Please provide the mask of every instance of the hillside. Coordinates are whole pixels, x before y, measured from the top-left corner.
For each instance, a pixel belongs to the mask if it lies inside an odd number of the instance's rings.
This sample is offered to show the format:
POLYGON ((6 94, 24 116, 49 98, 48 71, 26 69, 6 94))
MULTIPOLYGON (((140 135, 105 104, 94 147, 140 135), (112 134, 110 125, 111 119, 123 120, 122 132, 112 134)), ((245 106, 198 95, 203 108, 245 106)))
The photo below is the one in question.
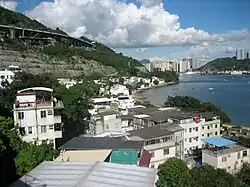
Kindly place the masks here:
MULTIPOLYGON (((64 38, 53 37, 53 40, 47 36, 39 35, 42 41, 37 42, 24 40, 17 37, 13 39, 7 38, 8 34, 7 31, 0 28, 0 67, 6 67, 10 65, 17 65, 29 72, 35 74, 45 72, 50 72, 54 73, 58 76, 79 76, 83 74, 90 74, 94 72, 98 72, 106 75, 113 74, 118 72, 123 73, 135 74, 139 71, 145 71, 145 69, 140 62, 136 60, 116 52, 104 45, 99 43, 95 43, 94 47, 72 47, 72 41, 68 41, 64 38), (53 42, 48 43, 48 39, 53 42)), ((61 34, 67 34, 58 28, 55 30, 51 29, 35 20, 31 20, 31 19, 22 14, 11 11, 4 8, 0 7, 0 25, 8 25, 34 29, 60 33, 61 34)), ((92 42, 92 41, 83 36, 80 38, 92 42)))
POLYGON ((219 58, 208 63, 200 68, 200 70, 216 70, 220 71, 235 70, 250 70, 250 59, 238 60, 237 61, 235 57, 231 58, 219 58))

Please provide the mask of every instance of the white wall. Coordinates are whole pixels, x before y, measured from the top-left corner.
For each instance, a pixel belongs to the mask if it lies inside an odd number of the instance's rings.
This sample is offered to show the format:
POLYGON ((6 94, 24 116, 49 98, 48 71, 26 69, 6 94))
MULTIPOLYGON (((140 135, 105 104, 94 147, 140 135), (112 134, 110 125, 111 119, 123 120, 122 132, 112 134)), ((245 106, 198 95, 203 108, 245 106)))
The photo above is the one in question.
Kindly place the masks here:
POLYGON ((201 134, 202 138, 210 137, 215 136, 220 136, 220 120, 218 119, 215 120, 206 122, 202 125, 201 134))
POLYGON ((250 153, 249 149, 245 148, 247 149, 236 152, 232 152, 227 154, 219 155, 217 157, 211 154, 208 153, 210 152, 203 151, 202 156, 202 163, 205 163, 210 165, 216 168, 219 168, 224 169, 228 172, 233 174, 239 171, 242 166, 244 162, 250 163, 250 153), (243 151, 247 151, 247 156, 244 156, 243 158, 243 151))
POLYGON ((184 153, 187 154, 188 154, 188 151, 192 151, 191 150, 196 148, 196 147, 200 148, 202 147, 201 134, 201 126, 203 122, 204 124, 204 119, 201 119, 200 123, 195 123, 192 119, 189 119, 181 121, 181 124, 179 124, 183 129, 184 127, 184 153), (191 128, 191 133, 190 131, 191 128))

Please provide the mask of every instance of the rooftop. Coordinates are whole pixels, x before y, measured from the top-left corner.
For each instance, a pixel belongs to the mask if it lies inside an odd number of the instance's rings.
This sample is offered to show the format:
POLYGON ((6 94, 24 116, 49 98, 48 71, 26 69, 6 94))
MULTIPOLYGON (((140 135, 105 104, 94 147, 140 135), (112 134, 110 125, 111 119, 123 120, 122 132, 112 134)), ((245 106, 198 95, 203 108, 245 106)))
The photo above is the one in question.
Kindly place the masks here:
POLYGON ((53 187, 117 187, 153 187, 155 182, 156 170, 152 168, 141 167, 128 165, 117 164, 101 162, 61 162, 45 161, 38 166, 30 172, 22 177, 17 181, 9 187, 27 187, 25 186, 34 187, 40 186, 53 187))
POLYGON ((124 140, 123 138, 119 137, 75 137, 67 142, 63 145, 59 147, 59 149, 64 150, 85 150, 104 149, 134 149, 139 150, 143 147, 143 143, 142 141, 138 141, 124 140))
POLYGON ((156 126, 152 126, 154 127, 148 127, 144 128, 131 131, 129 131, 127 132, 131 135, 129 136, 135 136, 140 137, 145 140, 154 139, 160 137, 168 136, 174 134, 171 132, 156 126))
POLYGON ((219 137, 210 137, 202 139, 202 141, 208 144, 210 144, 217 147, 223 147, 235 144, 237 143, 233 141, 225 138, 219 137))
POLYGON ((177 124, 171 123, 163 123, 159 125, 160 127, 165 129, 171 132, 177 132, 182 131, 185 129, 181 127, 177 124))
POLYGON ((210 148, 204 150, 201 152, 209 154, 216 157, 219 156, 225 155, 228 154, 235 152, 243 151, 244 150, 248 149, 248 148, 235 144, 231 145, 230 145, 226 147, 222 147, 210 148))

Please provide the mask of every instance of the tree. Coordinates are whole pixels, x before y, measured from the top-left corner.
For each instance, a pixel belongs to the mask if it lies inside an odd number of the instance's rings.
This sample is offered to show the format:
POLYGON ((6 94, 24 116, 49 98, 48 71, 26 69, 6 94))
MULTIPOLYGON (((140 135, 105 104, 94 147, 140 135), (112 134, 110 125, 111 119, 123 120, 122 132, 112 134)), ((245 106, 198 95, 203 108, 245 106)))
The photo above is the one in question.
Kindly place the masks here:
POLYGON ((205 164, 200 167, 196 167, 191 170, 191 175, 194 181, 194 185, 197 187, 209 187, 213 186, 218 187, 227 187, 225 186, 231 187, 242 186, 242 182, 241 182, 238 180, 232 175, 224 170, 220 169, 216 169, 209 165, 207 165, 205 164))
POLYGON ((244 163, 242 167, 239 172, 238 172, 236 176, 245 184, 250 186, 250 164, 248 163, 244 163))
POLYGON ((0 117, 0 150, 1 150, 0 154, 1 166, 3 166, 5 172, 3 176, 1 175, 2 178, 1 181, 4 181, 4 184, 9 184, 15 181, 19 177, 23 175, 31 170, 45 160, 52 160, 57 155, 57 151, 54 150, 53 145, 42 143, 44 144, 38 145, 32 144, 24 142, 21 140, 14 126, 13 120, 10 118, 0 117))
POLYGON ((185 162, 179 159, 175 158, 169 158, 166 162, 160 165, 159 165, 157 174, 159 178, 156 184, 157 187, 165 187, 169 186, 173 187, 186 186, 191 186, 193 182, 192 181, 191 174, 190 176, 189 170, 185 162))
POLYGON ((156 78, 153 82, 154 85, 158 85, 159 83, 159 82, 156 78))
POLYGON ((202 102, 198 99, 192 97, 186 96, 179 96, 171 97, 173 96, 168 96, 167 100, 165 101, 164 105, 168 107, 178 107, 189 112, 212 112, 219 116, 222 123, 229 123, 231 122, 231 118, 217 106, 212 103, 208 102, 202 102))

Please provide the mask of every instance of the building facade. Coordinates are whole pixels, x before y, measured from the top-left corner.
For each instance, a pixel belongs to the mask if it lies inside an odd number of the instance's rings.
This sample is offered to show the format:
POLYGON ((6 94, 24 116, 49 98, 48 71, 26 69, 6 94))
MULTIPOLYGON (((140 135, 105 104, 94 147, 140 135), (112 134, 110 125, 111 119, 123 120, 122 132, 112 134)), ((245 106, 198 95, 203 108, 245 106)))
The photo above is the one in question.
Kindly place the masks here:
POLYGON ((237 49, 236 52, 236 58, 237 60, 241 60, 245 59, 245 53, 244 49, 237 49))
POLYGON ((204 140, 207 146, 205 148, 202 152, 202 163, 205 163, 210 165, 216 168, 224 169, 228 172, 232 174, 234 174, 238 172, 241 168, 244 162, 245 163, 250 163, 250 152, 249 148, 244 147, 236 144, 237 143, 226 139, 218 137, 214 137, 205 139, 204 140))
POLYGON ((148 128, 144 128, 128 132, 131 140, 134 140, 139 137, 140 138, 145 142, 144 149, 150 152, 151 154, 151 158, 150 167, 153 168, 158 168, 158 166, 162 163, 164 163, 167 159, 172 157, 176 157, 176 145, 175 140, 174 133, 171 132, 166 130, 159 127, 146 127, 148 128))
POLYGON ((39 87, 34 87, 18 91, 16 95, 15 103, 13 105, 13 110, 15 126, 17 126, 19 130, 19 133, 23 141, 37 143, 39 144, 46 140, 47 143, 51 143, 55 146, 55 138, 62 138, 62 126, 61 111, 64 107, 62 102, 57 100, 56 98, 53 98, 52 94, 53 90, 49 88, 39 87))
POLYGON ((205 121, 202 125, 201 132, 201 137, 204 138, 216 136, 221 136, 221 132, 220 134, 221 129, 220 124, 221 122, 218 116, 214 115, 215 116, 205 117, 205 121))
POLYGON ((0 88, 5 87, 1 84, 4 82, 8 82, 10 84, 13 80, 14 76, 14 72, 10 71, 6 69, 7 70, 0 71, 0 88))

